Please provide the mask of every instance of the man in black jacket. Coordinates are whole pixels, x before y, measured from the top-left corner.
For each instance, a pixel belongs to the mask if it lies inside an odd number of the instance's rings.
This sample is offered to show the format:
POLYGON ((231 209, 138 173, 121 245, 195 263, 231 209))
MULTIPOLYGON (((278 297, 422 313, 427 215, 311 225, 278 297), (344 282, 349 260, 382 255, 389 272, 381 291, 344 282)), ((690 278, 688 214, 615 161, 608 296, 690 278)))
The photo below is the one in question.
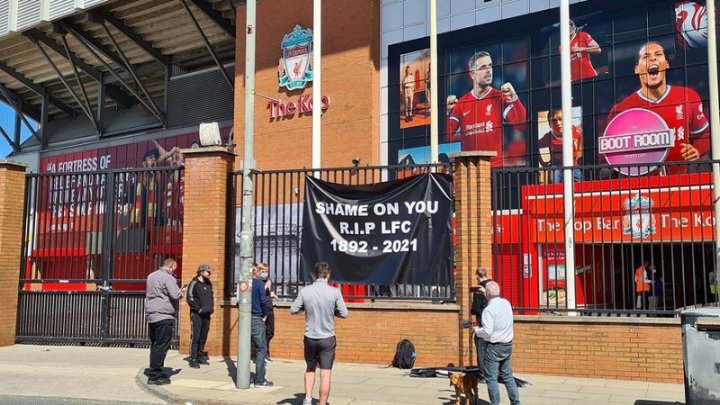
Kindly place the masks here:
MULTIPOLYGON (((482 326, 482 312, 488 304, 488 301, 485 295, 485 285, 492 280, 487 277, 487 272, 485 268, 481 266, 476 269, 476 277, 479 285, 473 289, 473 297, 471 309, 470 313, 476 317, 476 326, 482 326)), ((486 341, 475 334, 473 334, 475 338, 476 351, 477 355, 477 364, 479 369, 479 373, 482 375, 484 368, 484 356, 487 343, 486 341)))
POLYGON ((210 325, 211 315, 214 310, 213 302, 214 304, 213 288, 210 279, 212 269, 207 264, 201 264, 198 268, 197 275, 190 283, 188 287, 187 301, 191 310, 191 341, 189 366, 192 368, 199 368, 201 364, 209 364, 207 354, 204 350, 210 325))

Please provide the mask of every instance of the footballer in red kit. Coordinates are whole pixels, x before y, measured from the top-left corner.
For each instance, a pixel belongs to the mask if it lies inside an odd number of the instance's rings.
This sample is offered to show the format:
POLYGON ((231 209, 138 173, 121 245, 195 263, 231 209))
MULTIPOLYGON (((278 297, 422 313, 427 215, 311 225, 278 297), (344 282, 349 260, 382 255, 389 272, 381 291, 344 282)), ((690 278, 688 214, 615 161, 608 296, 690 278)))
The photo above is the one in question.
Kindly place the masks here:
POLYGON ((450 142, 461 141, 461 150, 466 151, 482 150, 487 151, 494 151, 498 154, 491 160, 491 167, 503 167, 503 122, 513 125, 524 124, 526 120, 526 110, 510 83, 503 84, 500 91, 492 87, 493 74, 492 69, 492 60, 488 52, 478 52, 471 57, 468 64, 469 73, 473 82, 473 89, 459 99, 452 95, 448 96, 447 103, 448 114, 446 140, 450 142))
POLYGON ((586 32, 577 29, 573 21, 570 19, 570 38, 571 60, 571 81, 593 78, 597 76, 597 72, 594 68, 590 59, 590 54, 597 54, 601 53, 601 49, 595 40, 586 32))
MULTIPOLYGON (((639 76, 641 88, 613 107, 609 114, 609 122, 619 113, 632 108, 639 108, 649 110, 659 115, 674 133, 674 146, 668 150, 666 161, 695 161, 708 154, 710 147, 709 124, 704 112, 702 102, 697 92, 690 88, 682 86, 672 86, 666 83, 666 72, 669 66, 663 46, 655 42, 650 42, 639 49, 635 72, 639 76)), ((686 170, 683 165, 667 170, 671 173, 682 173, 686 170)))

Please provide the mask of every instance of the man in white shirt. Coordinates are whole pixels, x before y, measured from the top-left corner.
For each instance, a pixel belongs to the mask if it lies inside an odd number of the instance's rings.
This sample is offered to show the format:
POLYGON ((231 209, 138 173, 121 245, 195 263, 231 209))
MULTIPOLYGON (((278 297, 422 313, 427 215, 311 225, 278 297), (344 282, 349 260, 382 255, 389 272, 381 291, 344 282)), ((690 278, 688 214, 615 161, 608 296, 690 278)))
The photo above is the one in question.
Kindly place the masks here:
POLYGON ((500 405, 500 394, 498 380, 498 371, 500 373, 512 405, 520 405, 519 395, 511 367, 512 341, 514 335, 513 328, 513 314, 511 304, 505 299, 500 297, 500 288, 497 282, 491 281, 484 286, 480 288, 480 293, 484 292, 488 300, 488 306, 482 311, 481 325, 474 328, 474 334, 487 342, 484 361, 485 369, 485 378, 491 405, 500 405))

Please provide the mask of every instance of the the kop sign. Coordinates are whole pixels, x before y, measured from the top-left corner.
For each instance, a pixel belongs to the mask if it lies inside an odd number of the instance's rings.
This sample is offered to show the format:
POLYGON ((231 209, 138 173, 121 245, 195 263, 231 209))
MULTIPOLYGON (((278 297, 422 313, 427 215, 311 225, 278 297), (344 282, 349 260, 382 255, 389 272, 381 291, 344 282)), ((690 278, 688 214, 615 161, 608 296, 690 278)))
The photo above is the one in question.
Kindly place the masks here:
MULTIPOLYGON (((313 50, 313 34, 311 29, 304 29, 297 24, 292 31, 284 36, 281 43, 282 55, 278 64, 278 79, 279 87, 290 90, 304 89, 308 83, 313 80, 312 54, 313 50)), ((312 97, 308 95, 299 95, 296 101, 269 100, 267 104, 270 119, 290 118, 296 115, 308 114, 312 112, 312 97)), ((322 110, 326 110, 330 104, 330 98, 322 95, 322 110)))

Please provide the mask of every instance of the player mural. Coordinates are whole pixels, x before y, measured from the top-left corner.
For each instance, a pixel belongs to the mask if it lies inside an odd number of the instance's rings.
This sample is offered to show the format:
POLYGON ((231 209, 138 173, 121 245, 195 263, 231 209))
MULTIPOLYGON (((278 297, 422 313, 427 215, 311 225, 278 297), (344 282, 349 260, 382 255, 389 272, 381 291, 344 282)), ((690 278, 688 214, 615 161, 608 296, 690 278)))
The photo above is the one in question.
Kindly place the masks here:
MULTIPOLYGON (((498 154, 490 160, 492 167, 506 167, 505 158, 512 158, 516 155, 508 156, 504 147, 504 125, 516 126, 513 130, 522 131, 517 127, 526 123, 527 117, 526 107, 520 99, 512 83, 506 82, 494 88, 493 63, 491 54, 486 51, 477 51, 469 59, 467 63, 467 73, 472 83, 472 88, 459 98, 453 94, 447 95, 447 106, 446 142, 460 142, 462 151, 472 151, 479 150, 496 152, 498 154)), ((524 155, 523 151, 515 154, 524 155)))
MULTIPOLYGON (((663 44, 653 41, 642 45, 637 52, 634 72, 638 77, 641 87, 612 108, 609 115, 609 123, 603 135, 599 140, 599 153, 604 156, 608 163, 617 164, 616 170, 625 175, 642 175, 655 171, 654 163, 665 161, 673 162, 694 161, 707 156, 710 149, 709 124, 704 112, 702 102, 697 92, 691 88, 677 85, 670 85, 667 81, 667 72, 670 66, 663 44), (634 163, 648 164, 648 166, 620 166, 634 163)), ((673 166, 663 170, 658 174, 686 172, 687 166, 673 166)))
POLYGON ((576 27, 574 20, 569 20, 570 32, 571 66, 571 77, 573 81, 593 78, 598 76, 598 72, 593 66, 590 55, 601 54, 601 48, 592 36, 582 29, 585 27, 576 27))
MULTIPOLYGON (((709 157, 710 144, 708 119, 707 14, 704 0, 591 0, 572 5, 569 35, 571 52, 573 160, 577 166, 606 165, 612 166, 574 171, 573 178, 577 181, 615 177, 669 175, 707 170, 707 165, 699 163, 709 157), (667 162, 686 162, 666 170, 667 162)), ((560 117, 553 117, 553 110, 561 106, 560 33, 557 8, 441 34, 438 39, 438 87, 440 104, 439 140, 440 144, 457 144, 462 151, 484 150, 497 153, 491 164, 493 169, 516 166, 551 168, 561 166, 560 117)), ((395 164, 408 155, 400 152, 430 146, 430 125, 415 125, 422 110, 423 75, 432 69, 420 70, 411 63, 427 52, 429 38, 389 46, 388 67, 396 79, 390 80, 389 105, 400 106, 399 111, 389 111, 388 146, 389 164, 395 164)), ((554 183, 560 179, 548 175, 526 180, 554 183)))
MULTIPOLYGON (((562 133, 564 125, 571 125, 573 153, 573 165, 580 167, 582 160, 582 125, 581 120, 582 114, 580 106, 573 108, 572 119, 564 120, 562 111, 559 107, 538 113, 538 133, 542 134, 538 140, 538 145, 539 163, 541 167, 563 167, 563 161, 562 151, 563 137, 562 133)), ((540 182, 547 184, 560 184, 563 180, 563 170, 557 170, 540 172, 541 177, 540 182)), ((573 181, 580 181, 582 178, 582 170, 576 167, 573 172, 573 181)))
POLYGON ((430 87, 431 69, 429 60, 429 51, 428 49, 401 55, 401 63, 403 67, 402 73, 400 78, 401 88, 400 108, 401 112, 401 117, 400 124, 401 128, 406 128, 426 125, 430 125, 430 87))

